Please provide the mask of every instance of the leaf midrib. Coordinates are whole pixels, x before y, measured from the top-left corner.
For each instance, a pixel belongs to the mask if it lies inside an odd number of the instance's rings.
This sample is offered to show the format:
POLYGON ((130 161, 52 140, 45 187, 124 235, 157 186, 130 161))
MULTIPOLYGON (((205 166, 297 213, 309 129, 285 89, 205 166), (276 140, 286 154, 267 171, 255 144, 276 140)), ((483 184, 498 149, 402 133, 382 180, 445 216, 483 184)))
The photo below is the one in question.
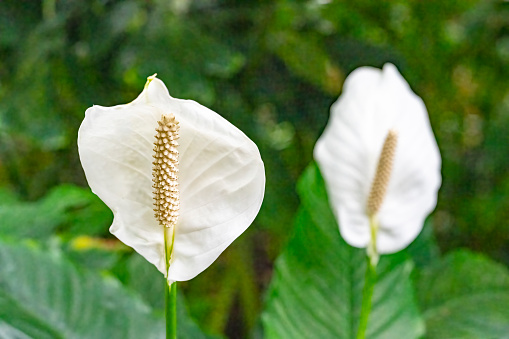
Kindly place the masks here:
MULTIPOLYGON (((0 296, 6 300, 8 300, 11 305, 13 305, 18 309, 25 315, 27 320, 31 320, 28 322, 31 323, 33 318, 39 324, 44 325, 43 331, 44 330, 51 334, 54 338, 61 339, 65 339, 66 337, 49 324, 42 318, 37 314, 33 312, 8 294, 1 290, 0 291, 0 296)), ((8 319, 3 318, 1 320, 19 330, 21 330, 13 325, 8 319)))

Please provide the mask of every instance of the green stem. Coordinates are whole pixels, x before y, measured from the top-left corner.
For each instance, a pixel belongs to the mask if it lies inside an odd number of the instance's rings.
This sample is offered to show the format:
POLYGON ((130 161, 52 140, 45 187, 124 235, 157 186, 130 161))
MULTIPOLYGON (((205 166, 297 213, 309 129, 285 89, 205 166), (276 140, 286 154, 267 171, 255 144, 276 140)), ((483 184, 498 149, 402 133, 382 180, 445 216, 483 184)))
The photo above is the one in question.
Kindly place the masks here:
POLYGON ((376 238, 378 227, 378 223, 374 215, 369 218, 370 223, 371 237, 371 241, 368 246, 367 255, 367 261, 361 308, 361 312, 359 321, 359 325, 357 333, 357 339, 365 339, 369 316, 371 309, 373 292, 377 277, 376 268, 379 257, 376 247, 376 238))
POLYGON ((365 278, 365 283, 363 289, 363 296, 362 300, 361 313, 359 322, 359 326, 357 334, 357 339, 364 339, 366 335, 367 328, 369 316, 371 309, 373 292, 376 281, 376 266, 373 266, 369 257, 368 256, 365 278))
MULTIPOLYGON (((166 329, 166 339, 177 339, 177 317, 176 313, 177 303, 176 297, 177 283, 176 281, 170 284, 165 277, 165 307, 166 329)), ((165 258, 166 264, 166 271, 168 272, 173 251, 174 235, 174 227, 164 227, 165 258)))
POLYGON ((177 324, 176 319, 177 321, 176 309, 177 295, 176 290, 177 292, 177 283, 175 282, 169 286, 165 280, 165 307, 166 329, 166 339, 177 339, 177 324))

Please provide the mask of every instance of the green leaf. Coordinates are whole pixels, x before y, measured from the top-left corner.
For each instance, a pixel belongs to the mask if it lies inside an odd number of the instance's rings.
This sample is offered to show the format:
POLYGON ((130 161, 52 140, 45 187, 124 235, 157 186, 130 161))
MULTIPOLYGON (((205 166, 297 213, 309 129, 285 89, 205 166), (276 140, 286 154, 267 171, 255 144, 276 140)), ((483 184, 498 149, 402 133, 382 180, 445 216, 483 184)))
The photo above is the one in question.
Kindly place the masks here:
POLYGON ((58 253, 45 253, 38 249, 25 246, 0 243, 0 323, 0 329, 8 329, 22 333, 28 337, 41 338, 153 338, 163 337, 164 329, 163 319, 154 317, 150 308, 137 297, 128 293, 115 279, 102 277, 78 270, 58 253))
POLYGON ((72 224, 70 234, 85 234, 94 235, 106 233, 112 218, 111 213, 105 205, 90 190, 70 185, 62 185, 54 188, 45 196, 36 202, 23 202, 17 201, 7 194, 0 194, 0 221, 0 236, 7 236, 17 238, 45 238, 51 236, 57 228, 72 224))
MULTIPOLYGON (((323 181, 317 167, 313 164, 305 172, 299 183, 299 192, 302 202, 296 221, 294 234, 282 255, 277 259, 274 276, 269 291, 266 309, 262 317, 266 338, 355 338, 359 319, 366 264, 365 250, 354 248, 346 244, 339 234, 338 227, 329 207, 323 181)), ((403 251, 389 256, 382 256, 378 268, 378 278, 374 291, 372 311, 370 315, 367 334, 367 338, 416 338, 423 334, 423 324, 416 307, 410 277, 414 265, 403 251)))
POLYGON ((418 288, 421 306, 424 312, 427 330, 426 338, 499 338, 506 337, 509 332, 509 273, 507 268, 484 257, 461 249, 448 255, 442 260, 422 271, 418 276, 418 288))
MULTIPOLYGON (((115 279, 79 270, 62 256, 61 252, 46 253, 38 249, 19 244, 15 245, 0 242, 0 337, 17 338, 163 338, 165 329, 163 316, 161 312, 156 313, 134 293, 127 290, 115 279)), ((178 306, 178 333, 181 338, 206 338, 188 316, 181 299, 178 306)), ((151 284, 164 286, 164 279, 160 273, 156 276, 144 276, 151 284)))

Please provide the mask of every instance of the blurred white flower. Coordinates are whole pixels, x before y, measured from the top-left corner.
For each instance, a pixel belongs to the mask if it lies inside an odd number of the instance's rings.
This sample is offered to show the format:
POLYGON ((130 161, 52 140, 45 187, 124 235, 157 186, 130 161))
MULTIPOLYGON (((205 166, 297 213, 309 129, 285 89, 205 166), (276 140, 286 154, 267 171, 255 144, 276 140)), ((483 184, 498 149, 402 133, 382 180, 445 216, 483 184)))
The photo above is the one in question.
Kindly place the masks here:
POLYGON ((361 248, 368 247, 368 252, 375 250, 375 254, 394 253, 408 246, 421 231, 425 218, 436 206, 438 189, 441 183, 441 157, 430 124, 424 103, 411 89, 394 65, 386 64, 382 70, 369 67, 362 67, 352 72, 345 81, 343 93, 332 106, 329 122, 314 148, 314 156, 323 175, 332 209, 338 221, 341 235, 352 246, 361 248), (379 172, 379 179, 375 180, 378 163, 382 159, 379 172), (384 143, 385 154, 381 156, 384 143))
POLYGON ((94 106, 88 109, 78 133, 78 143, 80 159, 88 182, 93 192, 99 196, 114 213, 114 220, 110 230, 117 238, 138 252, 167 276, 169 282, 189 280, 207 268, 252 222, 258 213, 263 199, 265 183, 264 166, 257 147, 245 134, 216 113, 193 101, 177 99, 170 96, 163 82, 152 75, 137 99, 128 104, 111 107, 94 106), (157 221, 164 218, 175 223, 171 228, 174 238, 169 268, 166 275, 164 227, 157 221), (171 170, 156 164, 166 156, 173 162, 166 162, 171 170), (156 146, 156 129, 159 125, 158 138, 161 142, 156 146), (153 189, 153 171, 155 167, 156 183, 153 189), (154 201, 154 190, 160 194, 154 201), (153 166, 155 151, 159 152, 153 166), (167 206, 168 214, 161 212, 167 206), (168 178, 164 173, 163 167, 168 172, 168 178), (165 144, 170 153, 164 151, 165 144), (162 187, 169 183, 170 187, 162 187))

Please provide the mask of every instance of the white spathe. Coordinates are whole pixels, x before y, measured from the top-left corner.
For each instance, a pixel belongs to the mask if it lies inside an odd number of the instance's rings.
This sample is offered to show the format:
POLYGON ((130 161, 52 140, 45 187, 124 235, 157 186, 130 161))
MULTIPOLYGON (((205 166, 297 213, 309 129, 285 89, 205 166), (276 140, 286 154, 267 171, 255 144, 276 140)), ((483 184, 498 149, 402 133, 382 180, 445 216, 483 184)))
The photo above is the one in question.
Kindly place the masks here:
POLYGON ((322 135, 317 142, 314 151, 314 157, 323 175, 332 209, 338 221, 341 235, 352 246, 362 248, 367 247, 371 239, 369 220, 366 210, 367 201, 383 144, 389 130, 393 129, 397 132, 398 138, 392 172, 385 197, 377 216, 379 226, 376 243, 378 253, 384 254, 397 252, 410 244, 421 231, 425 218, 436 206, 438 190, 441 184, 441 158, 424 103, 411 89, 393 64, 385 64, 382 70, 370 67, 361 67, 352 72, 345 81, 342 96, 332 105, 330 119, 322 135))
POLYGON ((189 280, 210 266, 225 249, 252 223, 260 208, 264 196, 265 180, 264 166, 257 147, 244 133, 213 111, 193 101, 172 98, 162 80, 155 78, 149 81, 138 98, 129 104, 110 107, 95 106, 88 108, 78 133, 78 144, 80 159, 88 182, 93 192, 98 195, 113 212, 114 220, 109 231, 127 245, 131 247, 153 264, 164 274, 165 270, 164 240, 163 231, 154 216, 152 170, 153 152, 157 123, 163 114, 174 114, 180 125, 179 168, 180 215, 176 225, 172 259, 167 277, 170 282, 189 280))

